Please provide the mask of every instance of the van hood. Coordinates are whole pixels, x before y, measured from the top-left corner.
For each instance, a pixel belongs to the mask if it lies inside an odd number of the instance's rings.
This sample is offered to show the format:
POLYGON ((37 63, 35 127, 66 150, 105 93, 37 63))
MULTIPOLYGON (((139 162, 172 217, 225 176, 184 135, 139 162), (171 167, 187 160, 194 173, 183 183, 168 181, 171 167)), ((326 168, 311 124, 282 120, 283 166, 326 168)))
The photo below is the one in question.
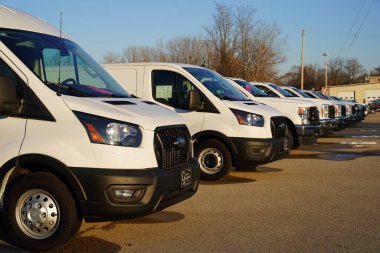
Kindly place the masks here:
POLYGON ((332 100, 319 99, 307 98, 302 98, 298 97, 300 98, 293 97, 295 98, 290 98, 292 99, 300 101, 312 102, 318 105, 318 106, 327 105, 334 105, 334 101, 332 100))
POLYGON ((63 99, 66 104, 72 111, 76 111, 86 113, 130 123, 136 124, 147 130, 155 130, 156 127, 171 125, 185 124, 183 119, 175 113, 154 103, 135 98, 88 98, 69 96, 63 96, 63 99))
POLYGON ((289 105, 293 105, 296 107, 306 107, 317 106, 317 104, 311 101, 296 100, 296 99, 283 98, 263 97, 255 97, 255 100, 268 105, 271 106, 275 107, 280 106, 285 104, 289 105))
POLYGON ((264 116, 264 118, 269 118, 277 116, 283 116, 283 114, 279 111, 271 106, 265 105, 259 102, 255 101, 235 101, 223 100, 223 101, 226 105, 228 107, 231 109, 235 109, 244 111, 257 114, 264 116))

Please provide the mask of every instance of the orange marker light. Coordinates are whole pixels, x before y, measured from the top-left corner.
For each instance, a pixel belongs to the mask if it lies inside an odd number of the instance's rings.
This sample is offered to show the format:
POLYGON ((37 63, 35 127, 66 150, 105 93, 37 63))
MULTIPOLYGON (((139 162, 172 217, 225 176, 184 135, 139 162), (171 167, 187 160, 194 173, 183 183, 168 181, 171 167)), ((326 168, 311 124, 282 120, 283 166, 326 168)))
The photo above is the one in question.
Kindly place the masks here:
POLYGON ((90 137, 93 142, 104 142, 104 139, 103 138, 98 132, 92 124, 88 123, 86 123, 87 128, 90 133, 90 137))

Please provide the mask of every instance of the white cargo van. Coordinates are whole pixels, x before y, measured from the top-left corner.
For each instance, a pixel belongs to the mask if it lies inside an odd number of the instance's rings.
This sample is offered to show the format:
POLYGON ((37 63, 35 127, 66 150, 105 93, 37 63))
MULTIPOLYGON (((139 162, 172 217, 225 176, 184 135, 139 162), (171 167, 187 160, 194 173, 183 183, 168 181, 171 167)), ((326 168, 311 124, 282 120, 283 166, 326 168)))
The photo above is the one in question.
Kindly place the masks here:
POLYGON ((289 146, 293 149, 295 149, 302 145, 311 145, 316 143, 320 132, 319 117, 319 112, 314 102, 312 103, 303 101, 291 100, 278 97, 274 98, 269 96, 264 92, 256 87, 254 84, 238 78, 227 78, 231 84, 238 88, 248 97, 253 100, 273 107, 277 109, 286 117, 286 121, 289 132, 289 146))
POLYGON ((1 227, 16 245, 31 250, 47 250, 65 243, 79 230, 82 218, 89 221, 122 219, 144 215, 161 210, 192 196, 197 190, 199 179, 199 165, 192 155, 191 137, 183 119, 174 113, 152 103, 133 98, 94 60, 75 42, 47 23, 24 12, 0 5, 0 200, 6 227, 1 227))
POLYGON ((118 64, 104 65, 108 72, 112 75, 130 92, 139 97, 161 105, 180 114, 185 120, 189 128, 194 141, 195 155, 200 163, 201 173, 201 179, 214 180, 221 178, 234 166, 238 169, 250 169, 260 164, 264 164, 287 156, 289 152, 286 136, 286 124, 285 119, 279 111, 270 107, 251 101, 220 75, 208 69, 190 65, 165 63, 136 63, 134 64, 118 64))

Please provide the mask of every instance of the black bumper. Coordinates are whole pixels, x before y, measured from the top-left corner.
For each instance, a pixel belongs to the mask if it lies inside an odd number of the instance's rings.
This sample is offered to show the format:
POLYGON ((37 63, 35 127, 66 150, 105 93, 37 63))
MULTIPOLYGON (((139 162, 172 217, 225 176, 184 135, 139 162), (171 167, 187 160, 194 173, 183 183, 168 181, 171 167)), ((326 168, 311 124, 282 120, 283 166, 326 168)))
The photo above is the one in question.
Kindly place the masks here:
POLYGON ((320 132, 320 136, 328 136, 332 134, 336 124, 336 120, 334 119, 321 119, 320 121, 321 127, 320 132))
POLYGON ((347 124, 347 118, 345 117, 338 117, 340 118, 336 118, 336 122, 335 129, 333 129, 337 131, 343 129, 347 124))
POLYGON ((289 156, 289 149, 287 146, 284 150, 284 139, 264 139, 232 137, 231 136, 231 140, 237 152, 234 155, 234 163, 236 167, 251 165, 257 165, 264 164, 289 156))
POLYGON ((71 168, 73 173, 76 175, 81 184, 86 195, 86 200, 80 200, 81 213, 86 221, 95 221, 118 220, 146 215, 158 211, 182 201, 193 196, 196 192, 198 187, 200 174, 198 161, 193 158, 186 165, 179 168, 168 171, 164 171, 159 168, 139 169, 108 169, 86 168, 71 168), (113 190, 116 189, 139 189, 138 197, 127 201, 118 199, 113 195, 113 190), (192 170, 192 176, 190 185, 181 188, 181 171, 186 168, 192 170))
POLYGON ((312 145, 317 143, 317 138, 320 134, 321 125, 316 126, 312 125, 296 125, 296 131, 298 139, 299 144, 300 146, 305 145, 312 145))

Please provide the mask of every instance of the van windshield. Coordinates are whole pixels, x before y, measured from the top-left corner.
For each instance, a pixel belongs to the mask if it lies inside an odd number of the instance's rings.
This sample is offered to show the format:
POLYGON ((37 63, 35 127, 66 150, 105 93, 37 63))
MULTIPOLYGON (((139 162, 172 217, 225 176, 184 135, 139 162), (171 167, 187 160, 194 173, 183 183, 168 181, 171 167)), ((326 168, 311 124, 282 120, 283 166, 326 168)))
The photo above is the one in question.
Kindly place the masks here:
POLYGON ((293 90, 304 97, 305 98, 310 98, 312 97, 301 90, 295 87, 291 87, 292 91, 293 90))
POLYGON ((244 94, 231 84, 224 78, 218 74, 208 69, 200 68, 184 67, 184 69, 192 75, 201 83, 211 92, 220 99, 234 101, 247 101, 249 100, 244 94))
POLYGON ((232 80, 235 82, 240 85, 240 86, 244 88, 254 96, 257 97, 268 97, 268 95, 263 91, 258 88, 251 83, 243 80, 232 80))
POLYGON ((269 86, 271 87, 282 94, 285 97, 296 97, 296 96, 287 91, 283 89, 277 85, 270 83, 269 86))
POLYGON ((69 40, 49 35, 34 32, 6 29, 0 29, 0 41, 6 45, 29 69, 51 89, 55 91, 60 89, 62 94, 73 96, 100 97, 114 97, 129 98, 130 96, 102 67, 79 46, 75 43, 69 40))

